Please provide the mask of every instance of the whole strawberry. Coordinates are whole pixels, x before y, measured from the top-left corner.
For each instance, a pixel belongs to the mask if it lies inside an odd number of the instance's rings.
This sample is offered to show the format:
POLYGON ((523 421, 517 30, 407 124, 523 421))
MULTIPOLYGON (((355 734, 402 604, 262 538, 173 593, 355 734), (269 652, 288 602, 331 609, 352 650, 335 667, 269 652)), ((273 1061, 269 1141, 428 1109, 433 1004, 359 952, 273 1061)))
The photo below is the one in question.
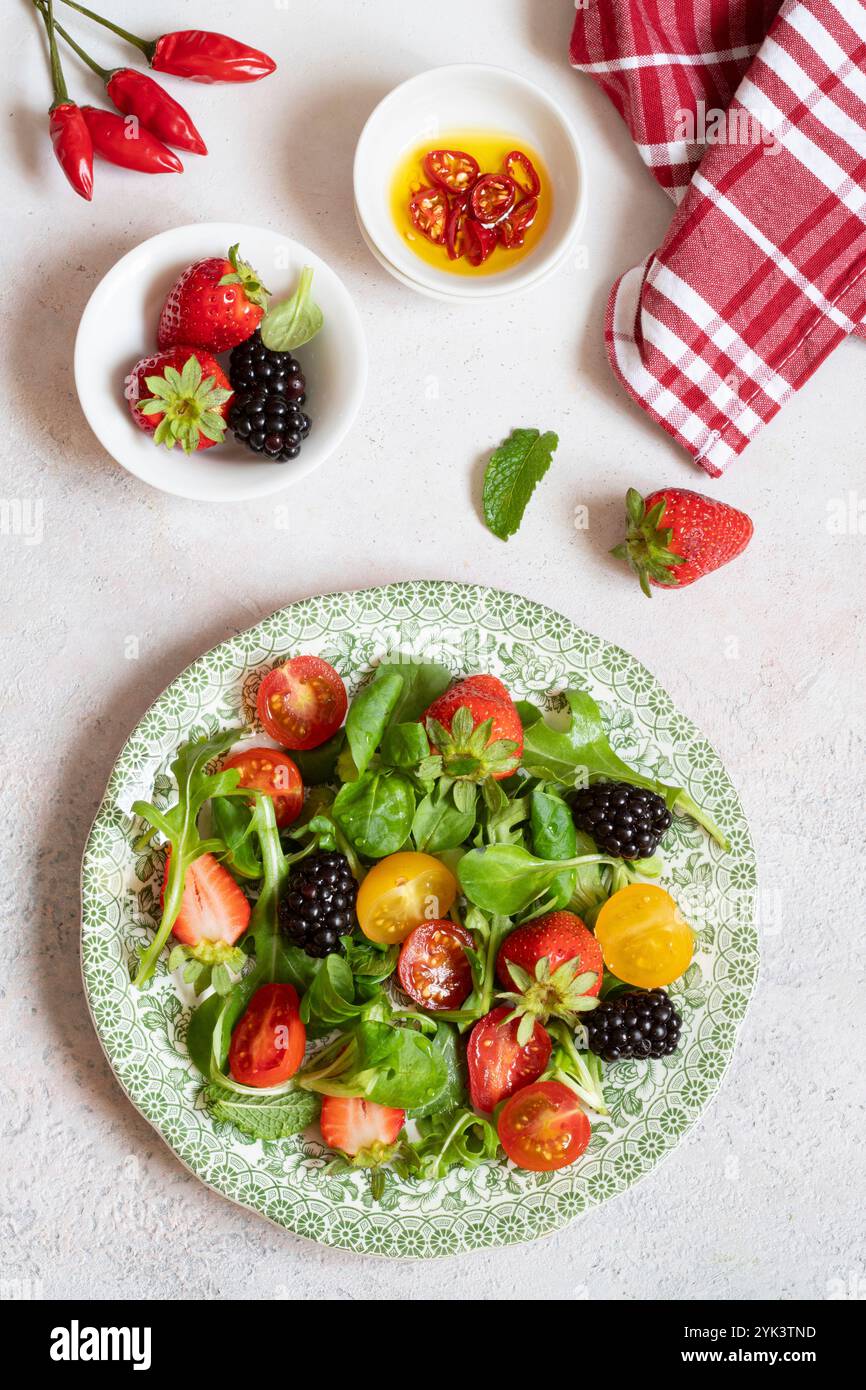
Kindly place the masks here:
POLYGON ((230 384, 218 362, 207 352, 187 346, 180 346, 141 359, 124 380, 124 394, 134 421, 141 430, 153 433, 154 442, 172 449, 178 443, 186 454, 210 448, 222 441, 225 430, 225 419, 233 394, 230 384))
POLYGON ((499 781, 512 774, 518 766, 523 748, 523 730, 518 712, 505 686, 495 677, 488 675, 470 676, 459 682, 434 701, 422 717, 434 751, 442 756, 445 775, 460 780, 481 782, 488 775, 499 781))
POLYGON ((686 489, 666 487, 642 498, 635 489, 629 489, 626 497, 627 539, 610 552, 618 558, 625 559, 639 579, 643 592, 651 597, 650 587, 682 588, 733 560, 745 549, 753 533, 753 524, 746 514, 715 499, 686 489))
POLYGON ((218 353, 232 348, 249 338, 256 330, 264 315, 269 293, 251 266, 240 258, 236 244, 229 250, 228 259, 217 257, 205 259, 190 266, 183 272, 169 293, 162 310, 158 331, 158 344, 161 349, 180 344, 203 348, 218 353))

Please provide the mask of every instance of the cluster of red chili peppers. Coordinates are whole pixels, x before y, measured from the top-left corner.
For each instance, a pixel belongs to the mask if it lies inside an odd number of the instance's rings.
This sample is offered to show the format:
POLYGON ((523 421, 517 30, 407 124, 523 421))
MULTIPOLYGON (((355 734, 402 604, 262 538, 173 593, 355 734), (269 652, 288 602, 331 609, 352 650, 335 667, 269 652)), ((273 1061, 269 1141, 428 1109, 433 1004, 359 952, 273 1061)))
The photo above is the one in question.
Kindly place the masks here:
MULTIPOLYGON (((123 167, 146 173, 182 172, 182 163, 171 147, 206 155, 207 147, 187 111, 152 78, 127 66, 109 70, 100 66, 54 19, 54 0, 33 0, 47 27, 54 98, 50 111, 50 134, 57 158, 75 192, 89 201, 93 195, 93 154, 123 167), (79 106, 69 98, 56 40, 58 34, 105 84, 108 97, 121 114, 91 106, 79 106)), ((139 49, 152 69, 203 83, 255 81, 272 73, 277 65, 268 55, 220 33, 198 30, 173 31, 149 42, 72 0, 62 2, 90 18, 139 49)))
POLYGON ((520 150, 511 151, 504 160, 502 172, 481 174, 479 165, 472 155, 460 150, 436 149, 428 152, 423 158, 423 169, 430 183, 410 196, 408 209, 411 222, 428 240, 445 248, 451 261, 465 256, 471 265, 478 266, 486 261, 498 245, 510 250, 523 246, 526 234, 537 217, 542 180, 530 159, 520 150))

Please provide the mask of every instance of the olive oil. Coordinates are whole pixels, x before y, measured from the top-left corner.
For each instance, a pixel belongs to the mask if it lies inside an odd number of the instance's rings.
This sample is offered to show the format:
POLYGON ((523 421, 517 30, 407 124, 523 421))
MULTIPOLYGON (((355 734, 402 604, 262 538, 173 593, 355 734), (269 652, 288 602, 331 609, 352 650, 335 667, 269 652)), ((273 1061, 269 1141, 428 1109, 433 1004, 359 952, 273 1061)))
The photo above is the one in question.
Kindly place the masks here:
POLYGON ((400 236, 417 256, 428 265, 461 276, 494 276, 526 258, 543 239, 552 211, 552 186, 546 168, 535 150, 519 137, 495 132, 462 130, 443 133, 409 150, 396 169, 391 188, 391 212, 400 236), (424 156, 433 148, 462 150, 476 159, 482 174, 504 172, 505 157, 513 150, 522 150, 532 162, 541 181, 538 212, 533 224, 526 233, 524 246, 506 249, 499 245, 481 266, 474 266, 464 257, 454 261, 449 258, 445 246, 431 242, 413 225, 408 208, 411 195, 430 183, 423 166, 424 156))

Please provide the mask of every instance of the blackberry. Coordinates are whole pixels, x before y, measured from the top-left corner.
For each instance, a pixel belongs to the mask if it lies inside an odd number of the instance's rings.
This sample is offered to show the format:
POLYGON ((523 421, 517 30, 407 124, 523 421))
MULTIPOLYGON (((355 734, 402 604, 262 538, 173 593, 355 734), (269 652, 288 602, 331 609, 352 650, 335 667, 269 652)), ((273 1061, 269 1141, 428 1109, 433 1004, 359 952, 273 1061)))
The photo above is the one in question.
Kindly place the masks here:
POLYGON ((620 782, 600 782, 578 791, 572 799, 572 810, 576 827, 591 836, 601 852, 626 859, 640 859, 652 856, 664 834, 672 823, 672 816, 662 797, 651 791, 620 782))
POLYGON ((290 942, 302 948, 309 956, 319 958, 341 950, 340 937, 351 933, 357 922, 355 908, 358 886, 345 856, 336 852, 318 852, 304 859, 290 875, 286 893, 279 905, 278 916, 280 930, 290 942))
POLYGON ((679 1013, 663 989, 647 992, 629 992, 601 1002, 597 1009, 584 1015, 583 1021, 587 1031, 589 1049, 607 1062, 631 1059, 659 1058, 673 1053, 678 1047, 682 1020, 679 1013))
POLYGON ((259 388, 249 392, 238 392, 230 404, 228 422, 237 439, 253 451, 277 462, 285 462, 298 457, 303 439, 310 433, 311 421, 296 403, 289 401, 283 396, 259 388))
POLYGON ((252 336, 233 349, 230 356, 229 381, 236 392, 247 393, 259 389, 282 396, 287 400, 303 406, 306 398, 306 385, 304 375, 297 360, 289 352, 278 352, 266 348, 261 340, 260 333, 257 329, 252 336))

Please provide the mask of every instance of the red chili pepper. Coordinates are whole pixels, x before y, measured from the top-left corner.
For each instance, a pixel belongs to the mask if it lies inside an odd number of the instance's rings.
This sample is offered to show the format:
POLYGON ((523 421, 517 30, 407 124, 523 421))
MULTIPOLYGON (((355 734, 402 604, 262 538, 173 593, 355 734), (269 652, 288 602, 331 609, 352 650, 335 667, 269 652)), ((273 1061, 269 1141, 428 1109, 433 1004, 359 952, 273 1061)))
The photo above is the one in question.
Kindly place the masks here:
POLYGON ((41 12, 47 28, 54 99, 49 115, 49 129, 55 155, 73 189, 83 198, 90 201, 93 193, 93 147, 91 135, 81 110, 76 104, 70 101, 57 49, 53 16, 53 0, 47 0, 47 7, 41 12))
POLYGON ((223 34, 199 30, 185 30, 165 34, 152 41, 146 40, 122 28, 74 0, 63 0, 67 5, 109 29, 140 50, 154 69, 203 83, 256 81, 275 71, 276 64, 268 55, 223 34))
POLYGON ((156 41, 150 65, 156 70, 203 83, 228 82, 248 82, 261 79, 274 71, 277 65, 269 56, 228 36, 208 31, 188 30, 165 34, 156 41))
POLYGON ((102 67, 73 39, 63 27, 55 22, 55 30, 89 67, 106 85, 107 93, 114 106, 125 115, 133 115, 155 136, 169 145, 203 155, 208 154, 205 143, 186 110, 153 79, 144 73, 125 67, 109 70, 102 67))
POLYGON ((137 116, 143 125, 166 144, 202 155, 207 155, 207 146, 185 109, 148 75, 129 68, 120 68, 111 73, 107 86, 108 97, 123 114, 137 116))
POLYGON ((183 171, 183 166, 177 155, 151 133, 134 117, 125 117, 106 110, 86 106, 81 108, 97 154, 113 163, 139 172, 153 174, 183 171))
POLYGON ((93 145, 91 135, 80 108, 73 102, 60 102, 51 107, 49 129, 55 155, 73 189, 88 202, 93 198, 93 145))

